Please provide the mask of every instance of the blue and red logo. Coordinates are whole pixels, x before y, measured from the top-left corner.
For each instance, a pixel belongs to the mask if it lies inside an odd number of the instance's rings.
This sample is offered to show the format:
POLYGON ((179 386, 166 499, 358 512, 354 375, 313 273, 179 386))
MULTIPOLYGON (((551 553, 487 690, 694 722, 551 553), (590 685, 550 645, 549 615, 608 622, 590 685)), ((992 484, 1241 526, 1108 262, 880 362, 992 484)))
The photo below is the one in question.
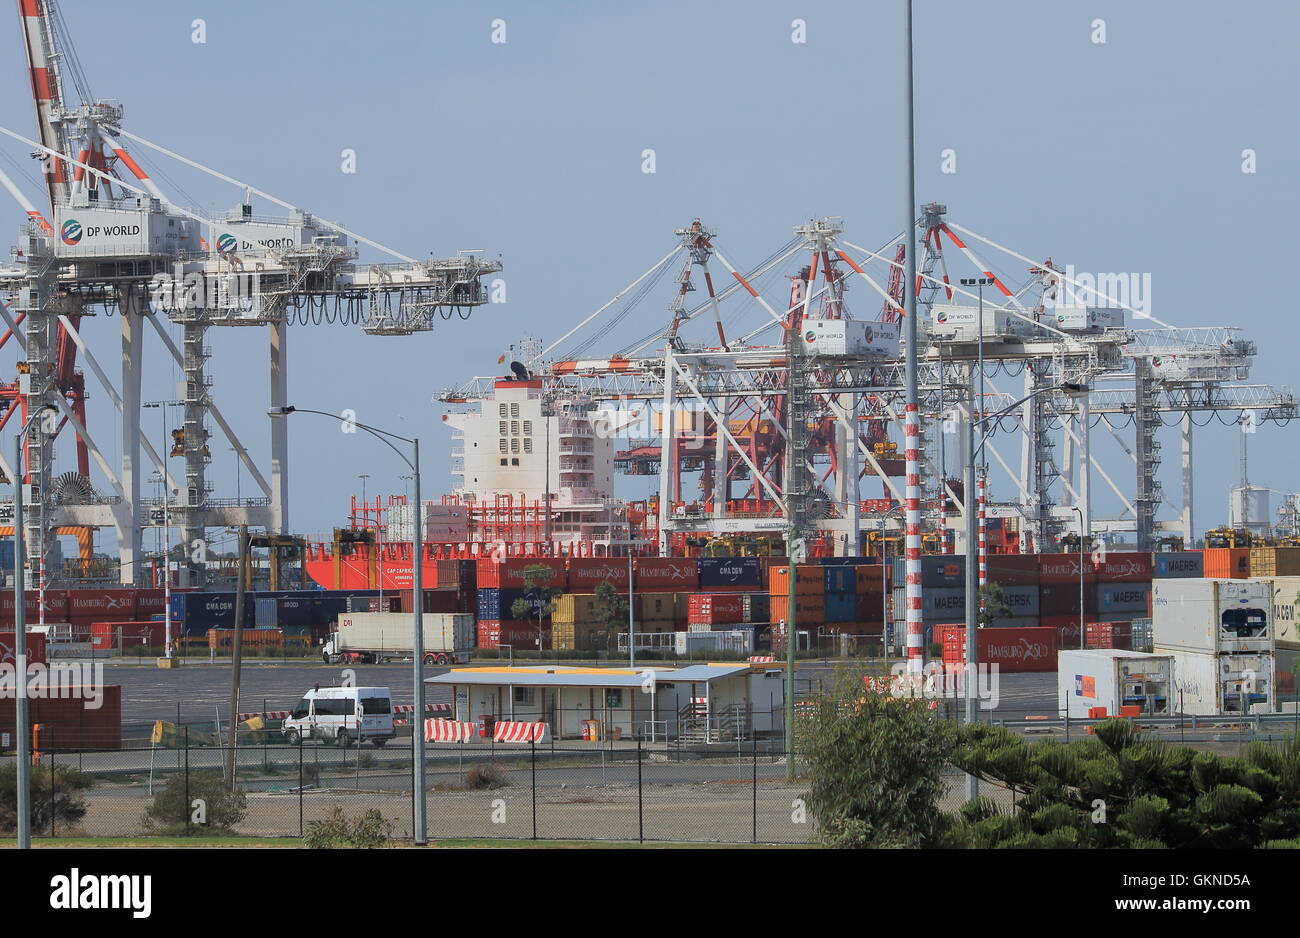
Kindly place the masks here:
POLYGON ((71 246, 78 244, 82 238, 83 234, 83 229, 80 222, 74 219, 68 219, 61 225, 61 238, 64 244, 71 246))
POLYGON ((227 254, 235 252, 237 245, 237 240, 234 235, 227 233, 223 233, 218 238, 217 245, 217 249, 220 254, 227 254))

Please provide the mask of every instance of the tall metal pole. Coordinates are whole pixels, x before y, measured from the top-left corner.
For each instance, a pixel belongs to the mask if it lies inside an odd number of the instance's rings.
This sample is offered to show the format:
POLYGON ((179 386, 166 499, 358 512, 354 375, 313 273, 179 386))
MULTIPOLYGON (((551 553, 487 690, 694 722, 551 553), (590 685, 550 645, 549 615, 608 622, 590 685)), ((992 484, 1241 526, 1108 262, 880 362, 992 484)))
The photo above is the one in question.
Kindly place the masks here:
MULTIPOLYGON (((965 721, 972 724, 976 718, 976 700, 975 695, 978 654, 976 541, 977 531, 975 512, 975 466, 976 462, 975 435, 976 420, 974 395, 975 383, 971 381, 971 405, 967 431, 963 492, 965 524, 965 616, 966 648, 964 672, 965 721)), ((972 774, 966 774, 966 800, 971 801, 978 797, 978 778, 972 774)))
POLYGON ((162 420, 161 454, 162 466, 161 470, 163 499, 163 537, 164 547, 163 554, 165 645, 165 657, 170 660, 173 656, 173 645, 171 607, 169 507, 171 491, 167 478, 166 461, 168 454, 166 426, 167 422, 166 411, 166 404, 159 404, 162 420))
POLYGON ((423 609, 423 522, 419 449, 419 439, 412 440, 414 449, 413 482, 415 505, 415 522, 413 536, 413 568, 412 572, 414 637, 413 644, 414 718, 413 722, 414 760, 414 841, 417 846, 427 845, 426 808, 426 749, 423 729, 425 716, 423 609))
POLYGON ((30 752, 28 731, 27 668, 27 654, 25 630, 25 568, 23 474, 23 443, 26 432, 19 432, 15 441, 14 480, 14 570, 15 574, 14 603, 16 694, 16 722, 17 752, 16 773, 17 845, 19 849, 29 849, 31 845, 30 822, 30 785, 29 772, 30 752))
POLYGON ((629 667, 635 667, 635 648, 634 609, 635 597, 633 579, 633 567, 632 546, 628 543, 628 574, 629 578, 628 593, 629 654, 629 667))
POLYGON ((232 791, 236 788, 238 707, 241 680, 243 627, 248 575, 249 534, 247 525, 239 525, 237 578, 232 646, 231 683, 228 722, 230 729, 229 747, 226 754, 226 770, 228 782, 232 791))
POLYGON ((905 460, 906 482, 905 554, 907 649, 907 669, 909 674, 920 676, 923 668, 924 641, 922 607, 920 514, 921 476, 917 348, 915 206, 914 78, 913 73, 913 2, 906 0, 907 178, 903 241, 905 246, 904 315, 905 375, 905 460))

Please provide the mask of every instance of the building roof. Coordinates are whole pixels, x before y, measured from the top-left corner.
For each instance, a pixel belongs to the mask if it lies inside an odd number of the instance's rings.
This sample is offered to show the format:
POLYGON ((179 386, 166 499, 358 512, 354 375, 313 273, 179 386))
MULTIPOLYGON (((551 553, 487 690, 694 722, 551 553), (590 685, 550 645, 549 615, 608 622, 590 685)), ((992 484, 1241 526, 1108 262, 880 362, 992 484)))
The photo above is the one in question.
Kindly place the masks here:
POLYGON ((752 670, 747 664, 732 664, 710 663, 677 668, 651 667, 634 669, 624 668, 599 668, 527 666, 513 667, 478 667, 456 668, 443 674, 426 679, 424 683, 445 685, 456 684, 536 686, 640 687, 646 671, 654 671, 656 682, 673 683, 704 683, 752 670))

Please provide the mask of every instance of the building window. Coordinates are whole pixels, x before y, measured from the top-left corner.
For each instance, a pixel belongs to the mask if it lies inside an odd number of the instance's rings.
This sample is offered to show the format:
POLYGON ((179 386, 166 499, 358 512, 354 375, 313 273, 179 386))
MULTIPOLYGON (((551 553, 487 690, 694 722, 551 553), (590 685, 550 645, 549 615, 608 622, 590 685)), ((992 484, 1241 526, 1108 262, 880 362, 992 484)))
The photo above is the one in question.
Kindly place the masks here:
POLYGON ((529 687, 513 687, 513 700, 515 704, 530 706, 534 705, 535 701, 535 688, 529 687))
POLYGON ((499 439, 499 451, 503 453, 507 452, 508 447, 507 440, 504 436, 499 439))
POLYGON ((506 436, 508 432, 508 421, 499 421, 499 435, 506 436))
POLYGON ((532 420, 523 420, 523 434, 526 436, 530 436, 532 433, 532 420))
POLYGON ((507 405, 503 403, 499 405, 499 416, 503 418, 508 417, 507 409, 507 405))
POLYGON ((523 452, 530 455, 533 451, 533 441, 530 437, 523 440, 523 452))
POLYGON ((623 704, 623 694, 622 689, 606 689, 606 707, 610 709, 622 708, 623 704))
POLYGON ((515 420, 510 422, 510 432, 512 436, 519 436, 519 421, 515 420))
POLYGON ((506 458, 502 458, 501 460, 500 458, 500 465, 503 466, 507 466, 507 460, 506 458))
POLYGON ((511 462, 513 466, 519 466, 520 464, 519 459, 517 458, 512 458, 511 462))
POLYGON ((519 405, 516 401, 510 404, 510 418, 519 418, 519 405))

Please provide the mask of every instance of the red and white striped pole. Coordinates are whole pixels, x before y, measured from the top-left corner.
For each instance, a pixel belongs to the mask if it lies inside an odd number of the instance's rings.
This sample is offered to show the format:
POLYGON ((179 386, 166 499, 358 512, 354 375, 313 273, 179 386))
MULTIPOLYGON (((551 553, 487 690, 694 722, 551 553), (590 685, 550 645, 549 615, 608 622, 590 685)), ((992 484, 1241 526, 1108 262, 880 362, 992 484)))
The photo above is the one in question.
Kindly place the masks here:
POLYGON ((978 479, 978 538, 979 584, 982 588, 987 582, 987 553, 985 477, 981 474, 978 479))
POLYGON ((924 643, 921 572, 921 470, 919 424, 917 291, 914 287, 917 274, 916 255, 916 216, 913 27, 912 2, 908 0, 906 24, 907 145, 908 149, 906 199, 903 241, 906 248, 903 331, 905 350, 905 575, 907 646, 907 673, 919 679, 924 667, 924 643))

